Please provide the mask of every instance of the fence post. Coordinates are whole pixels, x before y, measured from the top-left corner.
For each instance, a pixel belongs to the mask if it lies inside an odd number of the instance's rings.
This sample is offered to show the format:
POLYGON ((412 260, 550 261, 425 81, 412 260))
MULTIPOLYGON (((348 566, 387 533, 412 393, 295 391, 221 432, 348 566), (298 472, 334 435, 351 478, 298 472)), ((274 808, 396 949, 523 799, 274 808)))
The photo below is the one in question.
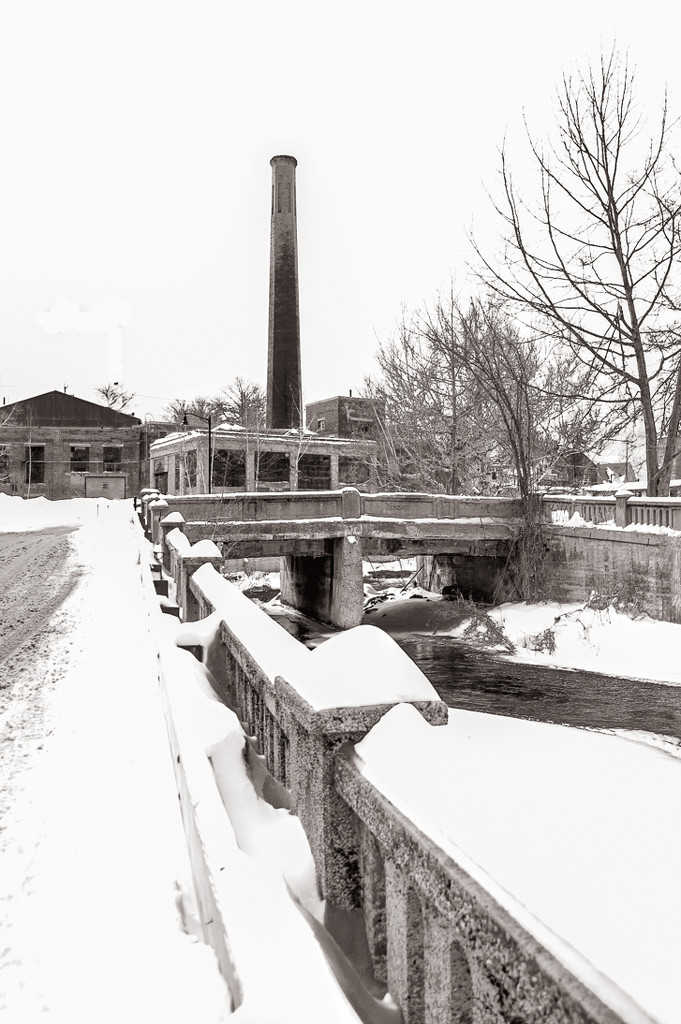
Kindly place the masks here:
POLYGON ((615 497, 616 504, 615 513, 615 523, 616 527, 624 528, 629 525, 627 505, 629 498, 633 497, 633 493, 626 490, 621 490, 616 492, 615 497))

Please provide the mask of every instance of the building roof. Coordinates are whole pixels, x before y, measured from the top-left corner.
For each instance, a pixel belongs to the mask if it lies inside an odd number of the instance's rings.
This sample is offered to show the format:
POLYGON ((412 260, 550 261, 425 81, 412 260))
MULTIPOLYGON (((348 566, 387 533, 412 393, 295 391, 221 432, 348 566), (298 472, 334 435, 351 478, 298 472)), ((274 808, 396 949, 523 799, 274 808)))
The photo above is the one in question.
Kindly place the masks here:
POLYGON ((141 420, 135 416, 113 409, 111 407, 84 400, 57 390, 49 392, 0 407, 0 418, 9 426, 63 426, 86 427, 91 426, 132 427, 140 424, 141 420))

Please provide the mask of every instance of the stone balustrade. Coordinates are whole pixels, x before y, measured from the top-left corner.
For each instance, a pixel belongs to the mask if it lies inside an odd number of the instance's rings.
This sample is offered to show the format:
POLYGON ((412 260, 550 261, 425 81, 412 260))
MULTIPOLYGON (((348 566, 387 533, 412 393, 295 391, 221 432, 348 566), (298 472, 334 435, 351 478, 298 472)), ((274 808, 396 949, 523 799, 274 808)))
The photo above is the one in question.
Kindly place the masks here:
MULTIPOLYGON (((271 522, 307 519, 351 519, 365 517, 402 520, 437 519, 486 519, 511 520, 521 515, 520 502, 514 498, 397 492, 385 493, 362 493, 350 486, 338 491, 301 492, 256 492, 252 493, 182 496, 146 494, 141 498, 144 520, 149 533, 158 501, 168 503, 162 507, 164 516, 179 511, 188 523, 207 522, 271 522)), ((614 521, 617 526, 625 527, 632 524, 655 525, 681 531, 681 498, 660 498, 638 497, 623 489, 617 495, 605 496, 547 494, 542 497, 547 514, 562 513, 567 521, 576 512, 586 521, 598 524, 614 521)))
POLYGON ((554 522, 566 522, 576 513, 584 520, 598 525, 612 522, 618 527, 625 528, 633 524, 664 527, 681 532, 681 498, 663 498, 637 497, 624 488, 613 496, 544 495, 543 502, 546 509, 554 514, 554 522))
MULTIPOLYGON (((361 897, 367 938, 376 977, 384 981, 401 1010, 406 1024, 438 1024, 461 1021, 483 1024, 577 1024, 611 1024, 621 1020, 642 1022, 650 1019, 583 958, 549 931, 460 851, 453 852, 434 840, 437 829, 428 834, 366 777, 366 766, 353 745, 347 744, 337 753, 334 785, 341 798, 352 811, 360 837, 361 897)), ((421 765, 423 773, 428 776, 428 765, 421 765)), ((415 720, 411 728, 422 728, 415 720)))
MULTIPOLYGON (((266 776, 262 789, 277 805, 289 807, 302 822, 315 860, 320 889, 329 906, 362 914, 375 977, 386 983, 407 1024, 471 1021, 487 1024, 522 1021, 526 1024, 616 1024, 642 1024, 650 1019, 618 994, 620 1012, 613 1011, 607 983, 571 952, 570 970, 542 939, 541 927, 528 927, 528 914, 471 865, 417 824, 366 775, 356 746, 400 707, 413 716, 401 733, 406 757, 410 748, 409 731, 446 724, 448 711, 417 668, 387 635, 368 625, 340 634, 310 652, 206 563, 186 576, 193 604, 184 608, 189 617, 215 616, 215 638, 206 649, 206 662, 221 698, 239 715, 266 776)), ((183 561, 189 554, 177 529, 167 534, 167 543, 175 549, 171 564, 183 561)))
POLYGON ((401 519, 434 519, 487 518, 512 519, 521 514, 518 499, 453 495, 439 495, 403 492, 379 493, 363 493, 352 487, 347 487, 337 491, 319 491, 263 492, 184 496, 164 495, 169 511, 180 511, 188 522, 265 522, 269 521, 332 518, 352 519, 364 516, 401 519))
POLYGON ((360 627, 361 635, 372 634, 374 647, 380 647, 384 676, 382 688, 367 680, 360 702, 344 705, 342 693, 350 686, 356 671, 356 658, 349 658, 340 668, 327 666, 328 656, 323 648, 310 652, 221 577, 206 567, 194 572, 189 585, 202 618, 217 610, 220 615, 219 635, 222 648, 222 663, 209 664, 225 702, 235 709, 264 760, 280 802, 288 804, 300 818, 310 842, 323 895, 338 906, 350 908, 358 905, 357 851, 352 819, 332 784, 336 750, 343 742, 360 740, 401 697, 411 703, 433 724, 445 724, 448 710, 426 679, 394 642, 375 627, 360 627))

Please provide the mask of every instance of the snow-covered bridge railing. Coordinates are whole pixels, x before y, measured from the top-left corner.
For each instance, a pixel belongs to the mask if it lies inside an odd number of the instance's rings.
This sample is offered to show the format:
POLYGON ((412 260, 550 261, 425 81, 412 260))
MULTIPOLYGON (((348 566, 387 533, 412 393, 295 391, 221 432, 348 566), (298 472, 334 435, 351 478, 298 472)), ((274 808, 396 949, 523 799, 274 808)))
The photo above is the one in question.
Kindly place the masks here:
MULTIPOLYGON (((364 516, 401 519, 440 519, 487 518, 512 519, 518 516, 520 509, 519 502, 513 498, 486 497, 402 492, 378 493, 362 493, 352 486, 336 491, 304 491, 237 493, 184 496, 164 495, 161 500, 167 502, 162 513, 180 512, 187 522, 269 522, 332 518, 351 519, 364 516)), ((152 503, 146 502, 151 514, 159 498, 155 496, 152 503)))
MULTIPOLYGON (((351 519, 365 517, 402 520, 487 518, 510 521, 521 514, 519 502, 512 498, 395 492, 387 493, 361 493, 351 486, 335 492, 259 492, 250 494, 201 495, 177 497, 171 495, 145 494, 142 500, 142 514, 148 534, 156 541, 160 520, 172 513, 181 513, 186 522, 268 522, 316 519, 351 519)), ((542 503, 548 514, 553 514, 554 522, 567 521, 575 512, 587 522, 604 523, 612 521, 620 527, 636 524, 661 526, 681 531, 681 498, 660 498, 638 497, 623 489, 614 496, 544 494, 542 503)))
POLYGON ((642 1024, 650 1019, 522 907, 446 838, 437 821, 422 811, 421 801, 386 788, 385 753, 397 754, 426 793, 444 785, 465 785, 465 780, 438 778, 438 765, 429 758, 429 731, 447 722, 447 710, 421 672, 385 633, 366 625, 340 634, 310 652, 207 564, 193 572, 189 584, 199 619, 213 618, 204 657, 223 699, 237 711, 260 757, 253 760, 267 771, 263 790, 294 811, 304 827, 315 860, 321 892, 330 905, 347 910, 361 909, 375 976, 386 983, 407 1024, 465 1020, 486 1024, 548 1024, 642 1024))
POLYGON ((362 661, 366 671, 358 675, 357 666, 361 652, 354 650, 339 660, 337 642, 310 652, 209 566, 196 570, 189 583, 202 619, 216 610, 219 615, 219 647, 209 652, 208 667, 220 685, 220 696, 235 710, 254 741, 277 792, 278 801, 289 804, 303 823, 315 860, 322 894, 337 906, 354 907, 358 878, 349 876, 347 866, 356 856, 352 822, 346 805, 339 798, 332 783, 336 749, 344 742, 359 740, 397 701, 410 701, 431 724, 446 724, 448 710, 421 672, 389 637, 374 627, 360 627, 347 636, 366 641, 367 633, 371 638, 362 661))
POLYGON ((664 527, 681 532, 681 498, 664 498, 636 497, 625 489, 611 496, 544 495, 543 500, 544 506, 552 515, 554 523, 566 523, 576 514, 583 520, 596 524, 613 523, 618 527, 624 528, 635 524, 639 525, 664 527))
POLYGON ((334 787, 355 814, 361 870, 361 895, 367 939, 377 977, 384 979, 407 1022, 475 1021, 484 1024, 576 1024, 614 1024, 615 1020, 639 1024, 651 1020, 623 992, 504 889, 446 836, 452 836, 443 799, 434 801, 425 796, 438 787, 466 785, 465 780, 438 777, 438 760, 426 756, 433 744, 428 734, 430 726, 403 704, 391 709, 358 745, 346 744, 337 754, 334 787), (402 787, 400 762, 408 761, 409 784, 402 787), (413 799, 420 790, 425 799, 413 799))

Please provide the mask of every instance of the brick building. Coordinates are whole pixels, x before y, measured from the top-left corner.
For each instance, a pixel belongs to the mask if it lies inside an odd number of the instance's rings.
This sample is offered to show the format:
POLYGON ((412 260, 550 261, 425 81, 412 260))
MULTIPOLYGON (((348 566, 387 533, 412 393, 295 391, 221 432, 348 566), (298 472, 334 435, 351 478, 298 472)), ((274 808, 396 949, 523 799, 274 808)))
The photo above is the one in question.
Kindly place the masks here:
POLYGON ((371 398, 350 396, 337 396, 306 405, 306 427, 319 435, 379 440, 382 422, 385 414, 384 403, 371 398))
POLYGON ((54 499, 88 496, 119 498, 132 497, 140 488, 141 422, 137 417, 56 390, 18 402, 0 407, 0 492, 27 497, 43 496, 54 499))

